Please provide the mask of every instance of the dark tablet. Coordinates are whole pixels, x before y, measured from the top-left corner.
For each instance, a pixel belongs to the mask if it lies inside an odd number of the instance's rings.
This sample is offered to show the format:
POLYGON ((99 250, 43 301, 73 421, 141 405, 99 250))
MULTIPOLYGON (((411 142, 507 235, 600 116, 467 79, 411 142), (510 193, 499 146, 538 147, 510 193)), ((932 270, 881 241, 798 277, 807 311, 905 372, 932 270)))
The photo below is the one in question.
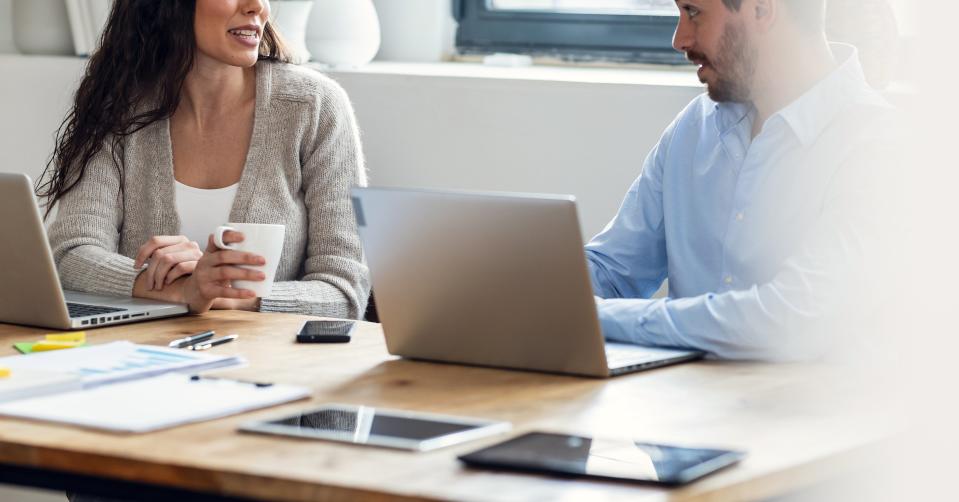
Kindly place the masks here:
POLYGON ((460 457, 460 460, 471 466, 611 479, 670 485, 685 484, 740 461, 746 455, 742 452, 723 450, 678 447, 615 439, 593 439, 585 437, 533 432, 460 457))

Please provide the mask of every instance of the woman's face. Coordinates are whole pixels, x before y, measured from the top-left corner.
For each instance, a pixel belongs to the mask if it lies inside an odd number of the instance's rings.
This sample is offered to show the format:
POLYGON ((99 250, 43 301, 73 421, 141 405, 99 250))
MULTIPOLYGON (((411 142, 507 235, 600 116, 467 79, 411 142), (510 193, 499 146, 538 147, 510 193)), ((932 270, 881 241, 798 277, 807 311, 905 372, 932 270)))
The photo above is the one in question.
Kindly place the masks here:
POLYGON ((196 0, 196 7, 194 28, 198 51, 201 55, 232 66, 243 67, 251 67, 257 63, 259 52, 259 45, 270 14, 269 0, 196 0))

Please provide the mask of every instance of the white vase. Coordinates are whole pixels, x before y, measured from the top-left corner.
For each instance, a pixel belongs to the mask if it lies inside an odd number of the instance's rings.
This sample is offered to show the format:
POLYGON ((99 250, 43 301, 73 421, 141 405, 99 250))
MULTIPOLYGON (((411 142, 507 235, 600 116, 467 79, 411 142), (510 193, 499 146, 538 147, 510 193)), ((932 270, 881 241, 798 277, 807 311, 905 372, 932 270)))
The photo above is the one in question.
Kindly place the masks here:
POLYGON ((375 59, 380 60, 420 62, 433 62, 445 60, 453 53, 455 25, 450 0, 374 0, 380 22, 382 34, 381 47, 375 59))
POLYGON ((378 51, 380 43, 380 31, 379 22, 375 8, 371 0, 315 0, 308 24, 306 41, 313 60, 333 66, 358 66, 370 62, 378 51))
POLYGON ((19 51, 25 54, 48 55, 73 55, 74 49, 65 0, 13 0, 12 7, 13 33, 14 44, 19 51))
POLYGON ((76 50, 76 55, 87 56, 91 54, 96 50, 102 34, 109 19, 113 4, 113 0, 74 0, 67 2, 67 10, 71 24, 74 46, 76 50))
POLYGON ((298 64, 309 61, 310 55, 306 42, 307 27, 311 10, 314 4, 313 0, 296 0, 292 1, 277 1, 271 2, 271 19, 290 50, 293 62, 298 64))

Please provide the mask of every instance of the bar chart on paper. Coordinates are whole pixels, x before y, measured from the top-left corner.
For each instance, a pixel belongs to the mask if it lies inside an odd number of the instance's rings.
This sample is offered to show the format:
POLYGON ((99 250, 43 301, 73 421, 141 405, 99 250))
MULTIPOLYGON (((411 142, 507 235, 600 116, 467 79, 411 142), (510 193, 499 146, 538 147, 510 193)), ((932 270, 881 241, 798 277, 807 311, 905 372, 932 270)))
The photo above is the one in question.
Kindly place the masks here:
POLYGON ((242 364, 244 360, 237 356, 218 356, 161 347, 140 345, 125 341, 120 341, 100 345, 60 351, 0 358, 0 364, 14 370, 18 368, 69 373, 80 377, 85 388, 111 383, 147 377, 172 372, 197 372, 242 364))

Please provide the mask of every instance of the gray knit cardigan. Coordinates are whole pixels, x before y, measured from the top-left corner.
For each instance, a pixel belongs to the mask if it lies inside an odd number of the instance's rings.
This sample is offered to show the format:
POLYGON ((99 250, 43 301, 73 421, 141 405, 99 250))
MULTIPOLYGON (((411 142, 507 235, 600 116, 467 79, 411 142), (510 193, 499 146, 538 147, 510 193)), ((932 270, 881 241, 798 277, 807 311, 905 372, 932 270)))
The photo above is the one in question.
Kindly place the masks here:
MULTIPOLYGON (((365 168, 357 126, 347 94, 335 82, 312 70, 288 64, 260 61, 256 67, 256 99, 254 128, 247 158, 230 214, 230 222, 284 224, 286 228, 282 257, 271 296, 261 300, 261 310, 301 313, 353 319, 363 315, 370 286, 350 201, 350 187, 366 185, 365 168)), ((179 235, 180 221, 176 210, 171 141, 168 120, 161 120, 126 138, 122 181, 114 165, 108 146, 88 164, 82 180, 59 201, 57 216, 48 233, 64 289, 130 297, 139 271, 134 269, 134 257, 139 247, 154 235, 179 235)))

